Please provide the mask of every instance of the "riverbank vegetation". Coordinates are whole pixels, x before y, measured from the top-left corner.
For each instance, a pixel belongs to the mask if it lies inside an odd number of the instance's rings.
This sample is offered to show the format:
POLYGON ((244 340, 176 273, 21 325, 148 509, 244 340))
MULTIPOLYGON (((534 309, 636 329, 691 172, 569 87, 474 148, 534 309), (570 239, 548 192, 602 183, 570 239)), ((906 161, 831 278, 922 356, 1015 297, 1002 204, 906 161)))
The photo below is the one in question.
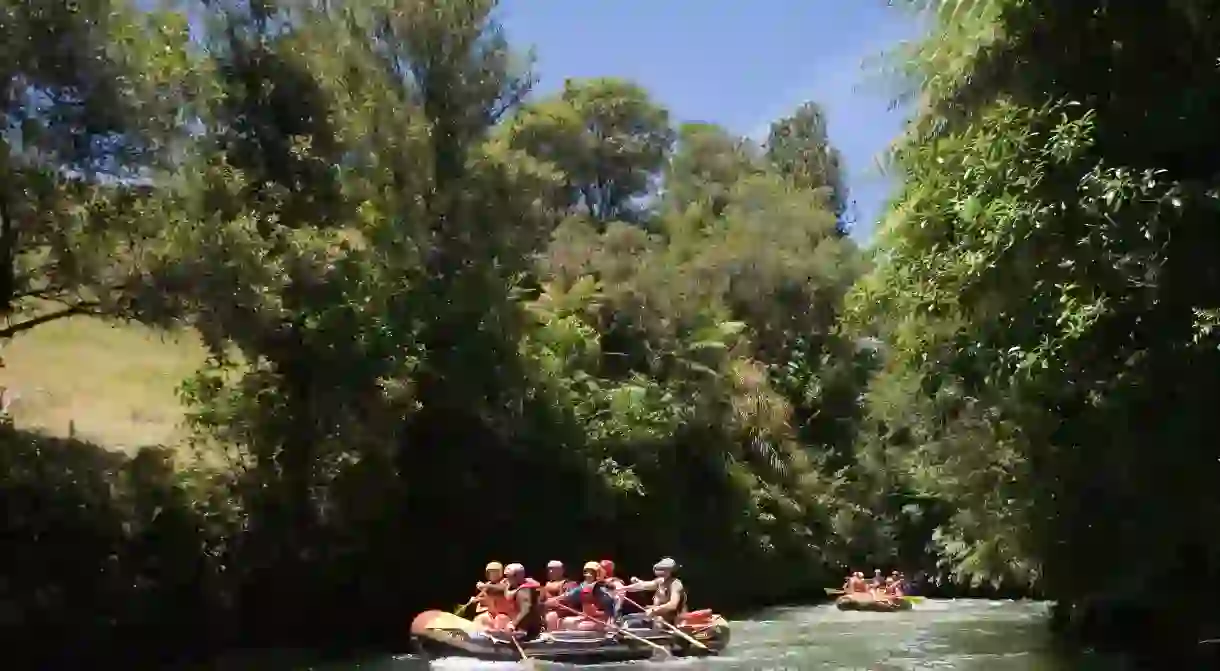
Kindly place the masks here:
POLYGON ((852 318, 891 346, 886 369, 870 382, 864 454, 882 455, 915 491, 931 495, 954 512, 936 532, 937 552, 961 578, 1018 578, 1054 596, 1086 633, 1102 631, 1118 640, 1196 641, 1216 637, 1216 617, 1178 585, 1182 575, 1209 585, 1220 570, 1215 528, 1220 454, 1213 412, 1219 360, 1215 326, 1220 289, 1209 259, 1219 248, 1220 164, 1217 160, 1220 59, 1216 2, 1131 3, 1000 1, 932 3, 938 31, 902 55, 903 72, 919 84, 919 112, 895 150, 895 165, 904 183, 877 238, 878 265, 853 291, 852 318))
MULTIPOLYGON (((8 548, 0 560, 0 616, 60 663, 121 652, 161 659, 233 646, 396 645, 414 611, 459 600, 487 559, 525 562, 609 556, 631 571, 666 553, 682 557, 700 600, 726 606, 816 594, 861 562, 925 569, 954 581, 1044 593, 1072 606, 1121 597, 1193 637, 1208 618, 1160 587, 1174 572, 1214 576, 1217 455, 1205 415, 1214 376, 1216 286, 1205 258, 1216 201, 1211 145, 1217 55, 1208 2, 1070 9, 1031 0, 928 3, 937 30, 900 56, 898 78, 919 104, 892 162, 902 183, 873 247, 863 251, 848 236, 842 166, 816 102, 796 108, 756 144, 712 124, 675 118, 645 89, 621 79, 573 80, 553 96, 533 95, 530 64, 497 27, 492 0, 377 0, 373 2, 182 3, 151 12, 118 0, 44 1, 1 4, 6 129, 0 149, 0 292, 9 314, 6 384, 47 387, 74 368, 45 344, 69 316, 173 334, 181 355, 154 368, 181 383, 179 404, 140 381, 159 346, 63 349, 62 357, 108 357, 124 372, 96 397, 147 394, 134 412, 183 408, 181 427, 149 433, 138 451, 128 430, 50 437, 17 401, 1 438, 0 496, 8 548)), ((80 361, 79 375, 99 375, 96 362, 80 361)))

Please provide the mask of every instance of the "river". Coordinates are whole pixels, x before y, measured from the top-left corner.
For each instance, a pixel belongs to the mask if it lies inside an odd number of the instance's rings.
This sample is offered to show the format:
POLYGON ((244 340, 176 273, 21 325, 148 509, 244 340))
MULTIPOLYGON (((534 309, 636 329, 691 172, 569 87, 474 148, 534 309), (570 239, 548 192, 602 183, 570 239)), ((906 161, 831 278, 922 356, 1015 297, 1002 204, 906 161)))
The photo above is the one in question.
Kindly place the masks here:
MULTIPOLYGON (((1135 668, 1115 659, 1086 655, 1071 655, 1052 649, 1046 629, 1047 604, 1027 601, 929 600, 917 604, 912 611, 889 614, 839 611, 830 606, 780 608, 762 612, 747 620, 733 621, 733 641, 721 657, 597 666, 592 668, 609 671, 656 669, 731 671, 805 671, 907 671, 945 669, 964 671, 1122 671, 1135 668)), ((327 667, 325 671, 367 670, 374 671, 425 671, 427 663, 412 656, 327 667)), ((432 671, 475 671, 481 669, 517 671, 519 663, 487 663, 451 658, 432 661, 432 671)), ((565 665, 538 663, 538 670, 563 669, 565 665)))

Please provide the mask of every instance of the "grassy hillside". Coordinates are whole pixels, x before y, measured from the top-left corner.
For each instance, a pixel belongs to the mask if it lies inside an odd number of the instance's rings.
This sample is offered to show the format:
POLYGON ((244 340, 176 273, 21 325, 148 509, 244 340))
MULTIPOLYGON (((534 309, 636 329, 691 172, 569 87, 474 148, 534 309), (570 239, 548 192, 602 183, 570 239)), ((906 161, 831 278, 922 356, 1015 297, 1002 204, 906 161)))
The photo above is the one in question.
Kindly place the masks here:
POLYGON ((54 435, 68 436, 73 429, 78 437, 122 450, 153 444, 170 443, 181 435, 183 410, 175 392, 178 385, 202 363, 206 352, 194 334, 164 335, 135 324, 113 324, 93 318, 79 317, 45 324, 10 341, 3 349, 4 368, 0 368, 0 383, 17 397, 8 410, 19 428, 39 428, 54 435))

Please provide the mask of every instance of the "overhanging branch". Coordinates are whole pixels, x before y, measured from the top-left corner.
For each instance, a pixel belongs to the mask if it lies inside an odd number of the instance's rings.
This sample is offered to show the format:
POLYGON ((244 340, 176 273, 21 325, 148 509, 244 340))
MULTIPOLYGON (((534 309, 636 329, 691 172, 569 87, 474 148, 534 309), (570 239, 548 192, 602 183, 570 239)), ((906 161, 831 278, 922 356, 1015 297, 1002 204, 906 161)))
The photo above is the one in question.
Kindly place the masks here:
POLYGON ((0 340, 7 340, 23 332, 62 318, 78 315, 93 314, 93 309, 99 305, 94 302, 82 302, 51 312, 40 315, 0 329, 0 340))

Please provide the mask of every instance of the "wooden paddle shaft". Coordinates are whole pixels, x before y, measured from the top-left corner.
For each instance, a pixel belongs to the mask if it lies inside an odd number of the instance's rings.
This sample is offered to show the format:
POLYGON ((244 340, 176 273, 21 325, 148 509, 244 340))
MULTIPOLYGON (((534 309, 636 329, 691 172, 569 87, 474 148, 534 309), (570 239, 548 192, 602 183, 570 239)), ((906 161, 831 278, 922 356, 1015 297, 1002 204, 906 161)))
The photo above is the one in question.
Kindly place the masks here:
MULTIPOLYGON (((659 651, 663 652, 665 656, 673 656, 670 650, 660 645, 634 634, 619 627, 612 627, 616 632, 646 644, 659 651)), ((585 614, 562 603, 557 603, 558 606, 586 620, 600 624, 605 625, 605 624, 585 614)))
POLYGON ((530 669, 534 668, 534 660, 526 654, 516 637, 514 632, 509 632, 509 637, 520 656, 522 665, 530 669))
MULTIPOLYGON (((708 647, 687 634, 677 627, 660 617, 654 616, 654 620, 659 622, 690 643, 708 651, 708 647)), ((623 600, 642 610, 646 610, 641 605, 635 602, 628 597, 622 596, 623 600)))

